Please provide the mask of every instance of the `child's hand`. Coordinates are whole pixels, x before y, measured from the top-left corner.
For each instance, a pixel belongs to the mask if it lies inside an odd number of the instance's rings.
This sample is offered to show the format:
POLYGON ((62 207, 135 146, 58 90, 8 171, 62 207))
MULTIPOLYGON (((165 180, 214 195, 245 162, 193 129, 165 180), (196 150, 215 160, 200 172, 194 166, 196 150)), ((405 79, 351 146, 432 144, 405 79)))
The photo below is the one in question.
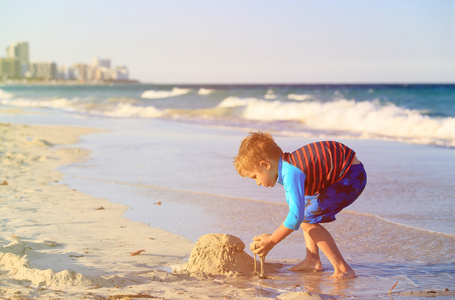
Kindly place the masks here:
POLYGON ((264 235, 257 236, 252 239, 257 242, 258 247, 257 249, 252 252, 261 256, 266 256, 271 249, 277 244, 272 241, 271 235, 263 234, 264 235))

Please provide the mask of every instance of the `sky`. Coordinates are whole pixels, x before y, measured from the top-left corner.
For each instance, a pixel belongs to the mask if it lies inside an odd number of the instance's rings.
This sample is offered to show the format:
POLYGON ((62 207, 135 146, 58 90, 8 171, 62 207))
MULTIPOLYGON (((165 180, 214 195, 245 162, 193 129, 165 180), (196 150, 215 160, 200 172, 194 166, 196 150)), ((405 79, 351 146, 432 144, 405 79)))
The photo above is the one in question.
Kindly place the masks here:
POLYGON ((76 63, 91 63, 93 56, 111 59, 113 66, 127 65, 131 78, 146 83, 455 83, 455 0, 319 0, 315 1, 265 0, 252 1, 248 0, 83 0, 0 0, 0 57, 6 57, 6 46, 17 41, 29 41, 30 61, 52 61, 63 67, 76 63))

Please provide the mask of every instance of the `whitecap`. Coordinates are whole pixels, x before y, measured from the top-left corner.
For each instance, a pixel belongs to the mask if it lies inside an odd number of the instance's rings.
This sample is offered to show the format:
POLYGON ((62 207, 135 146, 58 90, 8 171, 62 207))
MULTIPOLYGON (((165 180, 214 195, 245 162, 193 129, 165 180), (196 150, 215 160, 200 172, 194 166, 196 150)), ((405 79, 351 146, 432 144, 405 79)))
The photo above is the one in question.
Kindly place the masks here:
POLYGON ((173 97, 184 95, 190 92, 192 90, 190 89, 185 89, 174 87, 171 91, 163 90, 148 90, 144 92, 141 94, 141 98, 153 99, 157 99, 173 97))
POLYGON ((236 107, 245 106, 249 104, 250 102, 259 100, 256 98, 241 98, 232 96, 227 98, 226 98, 217 106, 220 107, 236 107))
POLYGON ((300 101, 305 101, 310 100, 314 98, 314 96, 309 94, 298 94, 290 93, 292 94, 288 94, 287 98, 291 100, 300 101))
POLYGON ((112 117, 131 118, 154 118, 161 117, 165 115, 165 113, 159 110, 152 106, 135 106, 128 103, 118 103, 114 109, 109 111, 99 112, 100 115, 108 116, 112 117))
POLYGON ((273 100, 277 98, 277 97, 274 92, 273 89, 271 89, 269 88, 264 96, 265 99, 269 100, 273 100))
POLYGON ((214 92, 216 90, 212 89, 200 88, 198 91, 198 95, 208 95, 214 92))
POLYGON ((423 144, 432 144, 444 146, 455 146, 455 118, 451 117, 443 118, 434 118, 424 115, 419 111, 399 107, 392 103, 383 104, 379 100, 358 102, 353 100, 342 99, 330 102, 293 102, 267 101, 254 98, 246 98, 228 97, 218 106, 225 107, 235 107, 240 108, 235 111, 237 117, 242 119, 268 122, 279 121, 292 121, 305 124, 305 128, 330 132, 337 131, 350 132, 361 138, 367 138, 384 139, 423 144))
POLYGON ((13 98, 15 95, 11 93, 5 92, 4 90, 0 89, 0 99, 6 99, 13 98))

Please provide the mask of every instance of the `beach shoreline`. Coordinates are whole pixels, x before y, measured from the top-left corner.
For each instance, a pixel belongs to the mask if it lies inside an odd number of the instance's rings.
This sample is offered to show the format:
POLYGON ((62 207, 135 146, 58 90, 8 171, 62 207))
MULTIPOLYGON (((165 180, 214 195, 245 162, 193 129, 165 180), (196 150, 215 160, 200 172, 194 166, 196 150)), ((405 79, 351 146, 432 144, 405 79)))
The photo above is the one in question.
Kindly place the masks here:
MULTIPOLYGON (((90 153, 73 145, 79 135, 94 133, 94 129, 59 126, 39 126, 0 124, 2 143, 1 148, 2 156, 2 211, 0 261, 1 276, 0 297, 12 299, 53 298, 88 298, 99 299, 118 294, 139 294, 157 288, 155 282, 176 280, 172 275, 159 269, 164 266, 181 262, 189 253, 193 245, 190 241, 160 229, 155 229, 141 223, 131 221, 121 217, 128 207, 84 194, 59 183, 64 174, 54 170, 58 166, 84 159, 90 153), (136 250, 146 250, 141 255, 131 256, 136 250)), ((155 294, 161 295, 171 292, 176 286, 169 285, 155 294)))
MULTIPOLYGON (((129 220, 124 216, 128 206, 81 192, 63 183, 64 174, 55 170, 63 165, 79 162, 89 157, 90 152, 77 146, 78 136, 96 134, 99 130, 91 128, 67 126, 5 124, 0 122, 2 177, 0 181, 4 183, 0 188, 4 196, 1 201, 2 209, 0 248, 0 298, 11 299, 37 299, 41 298, 78 299, 129 299, 151 297, 165 299, 211 299, 216 298, 237 299, 339 299, 344 294, 320 294, 303 285, 289 287, 286 278, 290 272, 271 276, 272 280, 262 280, 251 278, 208 277, 204 280, 173 274, 172 268, 186 263, 194 243, 186 238, 162 229, 153 228, 144 223, 129 220), (146 250, 138 255, 129 255, 139 250, 146 250)), ((438 291, 391 292, 394 299, 408 299, 419 295, 436 297, 455 295, 453 291, 438 291)), ((297 275, 293 282, 301 276, 307 281, 326 282, 331 272, 327 271, 316 276, 311 274, 297 275)), ((369 294, 385 295, 390 286, 381 286, 369 294)), ((293 262, 277 259, 269 262, 284 264, 286 268, 293 262)), ((154 205, 157 210, 165 207, 154 205)), ((346 285, 354 285, 354 280, 346 285)), ((362 300, 362 295, 354 297, 362 300)), ((226 219, 237 218, 233 215, 226 219)))
POLYGON ((211 299, 215 298, 234 299, 273 299, 277 292, 258 291, 251 286, 239 288, 214 278, 199 280, 186 275, 172 274, 172 268, 186 263, 194 243, 187 239, 164 230, 150 227, 146 224, 129 220, 123 216, 128 207, 82 193, 60 182, 64 176, 56 167, 86 159, 90 152, 76 146, 80 135, 93 134, 100 130, 89 128, 65 126, 8 124, 0 123, 2 142, 0 150, 3 169, 0 188, 4 196, 1 201, 2 209, 0 248, 0 298, 7 299, 125 299, 148 298, 171 299, 211 299))

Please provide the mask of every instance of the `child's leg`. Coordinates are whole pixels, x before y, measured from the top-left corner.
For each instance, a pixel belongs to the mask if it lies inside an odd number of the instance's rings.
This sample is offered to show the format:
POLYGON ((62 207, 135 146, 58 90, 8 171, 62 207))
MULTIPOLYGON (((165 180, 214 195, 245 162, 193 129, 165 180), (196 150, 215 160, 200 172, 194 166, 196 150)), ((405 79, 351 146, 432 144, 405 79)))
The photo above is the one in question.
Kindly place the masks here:
POLYGON ((313 242, 327 257, 333 266, 334 268, 334 273, 331 278, 351 278, 356 277, 356 274, 346 262, 340 252, 333 238, 329 232, 325 228, 319 224, 302 223, 301 226, 305 232, 313 242))
POLYGON ((303 231, 305 239, 306 249, 306 256, 304 260, 298 264, 289 269, 295 271, 306 271, 310 270, 317 271, 322 271, 322 264, 320 260, 319 252, 319 248, 307 232, 303 231))
POLYGON ((317 249, 321 249, 333 265, 334 269, 333 278, 347 278, 356 277, 355 273, 345 261, 338 248, 331 234, 323 227, 318 223, 330 222, 335 220, 335 215, 347 206, 351 204, 359 197, 366 185, 366 174, 363 165, 360 164, 351 166, 345 177, 339 181, 327 187, 318 195, 305 198, 305 218, 301 226, 305 234, 305 240, 307 245, 307 256, 304 261, 297 265, 292 270, 306 270, 310 261, 308 254, 310 252, 311 257, 319 257, 317 249))

